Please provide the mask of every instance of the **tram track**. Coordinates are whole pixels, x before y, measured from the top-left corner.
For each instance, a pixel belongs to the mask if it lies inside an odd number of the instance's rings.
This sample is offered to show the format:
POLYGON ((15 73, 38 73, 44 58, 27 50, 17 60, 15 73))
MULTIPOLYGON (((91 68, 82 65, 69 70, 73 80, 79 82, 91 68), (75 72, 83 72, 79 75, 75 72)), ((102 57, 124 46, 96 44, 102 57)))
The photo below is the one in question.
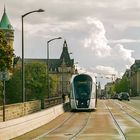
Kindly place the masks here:
POLYGON ((128 107, 123 106, 119 103, 117 103, 119 102, 115 103, 119 105, 121 110, 124 112, 130 117, 138 123, 139 123, 140 126, 140 120, 136 119, 137 118, 131 115, 131 114, 126 111, 126 109, 128 109, 135 113, 139 115, 139 113, 131 109, 127 106, 128 107))
POLYGON ((31 140, 38 140, 43 137, 49 134, 50 133, 54 132, 55 130, 59 128, 72 118, 74 115, 73 113, 69 113, 71 114, 60 124, 54 128, 53 128, 45 133, 44 133, 41 135, 31 140))
POLYGON ((83 120, 79 123, 81 124, 78 124, 77 123, 77 121, 75 121, 75 125, 79 126, 81 126, 76 129, 78 130, 76 130, 71 133, 69 133, 63 132, 65 134, 62 134, 66 136, 68 140, 72 140, 76 138, 84 129, 87 125, 88 121, 90 117, 90 113, 91 115, 90 111, 89 113, 85 112, 72 112, 60 125, 55 127, 56 128, 53 128, 45 133, 44 133, 41 135, 31 140, 38 140, 43 138, 46 137, 46 139, 50 139, 48 138, 50 137, 59 131, 60 132, 62 132, 63 126, 64 127, 68 125, 66 124, 72 124, 70 123, 72 120, 78 120, 81 115, 83 116, 83 120))
POLYGON ((125 140, 132 139, 130 138, 134 136, 134 132, 135 132, 137 136, 136 137, 140 136, 138 135, 140 134, 136 131, 139 130, 140 126, 140 115, 138 120, 135 115, 137 114, 138 115, 140 114, 131 108, 131 110, 125 103, 125 105, 121 103, 114 101, 109 100, 107 101, 106 101, 105 105, 114 121, 114 122, 118 129, 120 134, 123 138, 125 140), (134 113, 136 114, 133 114, 134 113))
POLYGON ((106 105, 105 101, 104 103, 110 114, 110 115, 112 118, 118 130, 120 135, 121 135, 122 140, 127 140, 127 138, 123 130, 119 124, 117 120, 113 114, 109 106, 107 105, 106 105))
POLYGON ((73 140, 77 138, 78 134, 79 136, 81 132, 82 134, 82 132, 86 127, 89 121, 91 115, 91 111, 88 116, 85 120, 85 122, 79 130, 79 131, 76 132, 73 136, 69 138, 69 140, 73 140))

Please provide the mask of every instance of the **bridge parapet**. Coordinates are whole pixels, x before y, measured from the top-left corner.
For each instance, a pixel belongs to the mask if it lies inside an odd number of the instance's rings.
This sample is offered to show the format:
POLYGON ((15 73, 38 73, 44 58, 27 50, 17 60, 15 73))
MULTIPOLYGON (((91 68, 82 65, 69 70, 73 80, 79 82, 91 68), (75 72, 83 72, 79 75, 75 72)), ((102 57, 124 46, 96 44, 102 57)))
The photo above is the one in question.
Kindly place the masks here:
MULTIPOLYGON (((41 110, 41 101, 39 100, 33 100, 35 101, 30 101, 22 103, 10 104, 5 106, 5 119, 6 121, 9 120, 17 118, 33 113, 41 110)), ((2 121, 3 117, 3 109, 2 111, 3 107, 1 105, 0 107, 0 121, 2 121)))
POLYGON ((51 107, 62 103, 62 98, 60 97, 52 97, 54 98, 47 99, 43 99, 41 102, 41 108, 43 109, 51 107))

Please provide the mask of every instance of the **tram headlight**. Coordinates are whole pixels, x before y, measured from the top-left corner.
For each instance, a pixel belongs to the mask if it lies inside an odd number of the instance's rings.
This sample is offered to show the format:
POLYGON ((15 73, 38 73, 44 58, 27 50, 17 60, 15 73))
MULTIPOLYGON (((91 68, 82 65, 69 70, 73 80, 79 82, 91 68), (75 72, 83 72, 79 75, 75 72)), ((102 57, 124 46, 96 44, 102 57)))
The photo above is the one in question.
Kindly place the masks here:
POLYGON ((87 105, 89 105, 89 100, 87 100, 87 105))
POLYGON ((76 105, 78 105, 78 100, 76 100, 76 105))

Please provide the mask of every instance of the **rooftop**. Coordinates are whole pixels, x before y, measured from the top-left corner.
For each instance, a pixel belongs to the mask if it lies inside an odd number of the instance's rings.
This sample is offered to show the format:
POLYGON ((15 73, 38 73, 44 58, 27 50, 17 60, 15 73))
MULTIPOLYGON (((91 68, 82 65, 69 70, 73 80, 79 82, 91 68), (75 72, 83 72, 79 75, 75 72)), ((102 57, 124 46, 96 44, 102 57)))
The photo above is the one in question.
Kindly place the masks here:
POLYGON ((0 29, 4 29, 13 30, 13 28, 6 13, 6 10, 4 6, 4 11, 3 15, 1 19, 0 25, 0 29))

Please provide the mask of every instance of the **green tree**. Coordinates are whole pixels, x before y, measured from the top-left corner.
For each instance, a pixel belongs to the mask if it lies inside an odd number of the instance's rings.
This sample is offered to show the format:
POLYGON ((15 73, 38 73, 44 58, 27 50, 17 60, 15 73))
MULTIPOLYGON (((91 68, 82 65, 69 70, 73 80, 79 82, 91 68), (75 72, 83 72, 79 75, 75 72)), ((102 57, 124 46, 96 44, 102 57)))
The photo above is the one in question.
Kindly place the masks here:
POLYGON ((50 82, 51 80, 50 85, 51 96, 58 96, 58 76, 57 75, 53 75, 52 77, 51 75, 50 82))
MULTIPOLYGON (((0 30, 0 72, 2 72, 6 70, 10 70, 12 67, 11 68, 12 64, 12 59, 14 55, 13 51, 14 51, 13 49, 8 42, 8 41, 4 32, 5 31, 0 30)), ((0 82, 0 104, 2 104, 2 99, 3 85, 1 81, 0 82)))
POLYGON ((3 94, 2 93, 3 89, 3 85, 1 81, 0 82, 0 105, 2 105, 2 98, 3 94))
POLYGON ((6 81, 6 102, 7 104, 20 102, 22 101, 22 97, 21 82, 21 69, 17 68, 19 69, 15 69, 12 76, 11 76, 10 80, 6 81))
MULTIPOLYGON (((46 77, 46 64, 40 63, 27 63, 29 64, 25 64, 25 88, 26 100, 28 101, 30 100, 43 99, 48 97, 47 82, 48 79, 46 77)), ((19 67, 17 68, 15 68, 14 72, 13 70, 13 74, 8 82, 7 80, 6 82, 6 95, 7 103, 12 103, 21 102, 22 100, 21 80, 21 68, 19 67)), ((58 86, 58 81, 57 76, 56 76, 51 77, 50 75, 50 88, 52 92, 51 91, 52 96, 54 94, 56 94, 58 86)))
POLYGON ((129 81, 127 77, 123 77, 120 82, 115 84, 115 90, 117 93, 124 92, 129 92, 129 85, 130 85, 129 81))
POLYGON ((25 77, 26 97, 27 100, 40 99, 46 98, 48 95, 47 91, 46 72, 46 65, 41 63, 32 63, 25 65, 25 77))
POLYGON ((5 69, 9 69, 7 70, 11 69, 12 63, 12 59, 14 55, 13 51, 15 51, 13 49, 8 42, 8 41, 4 32, 0 30, 0 71, 5 71, 5 69))
MULTIPOLYGON (((30 63, 25 65, 25 88, 26 100, 29 100, 42 99, 47 97, 47 93, 46 78, 46 65, 41 63, 30 63)), ((13 74, 10 79, 10 80, 6 82, 6 95, 7 103, 12 103, 21 102, 22 100, 21 77, 21 68, 16 68, 13 73, 13 74)))

